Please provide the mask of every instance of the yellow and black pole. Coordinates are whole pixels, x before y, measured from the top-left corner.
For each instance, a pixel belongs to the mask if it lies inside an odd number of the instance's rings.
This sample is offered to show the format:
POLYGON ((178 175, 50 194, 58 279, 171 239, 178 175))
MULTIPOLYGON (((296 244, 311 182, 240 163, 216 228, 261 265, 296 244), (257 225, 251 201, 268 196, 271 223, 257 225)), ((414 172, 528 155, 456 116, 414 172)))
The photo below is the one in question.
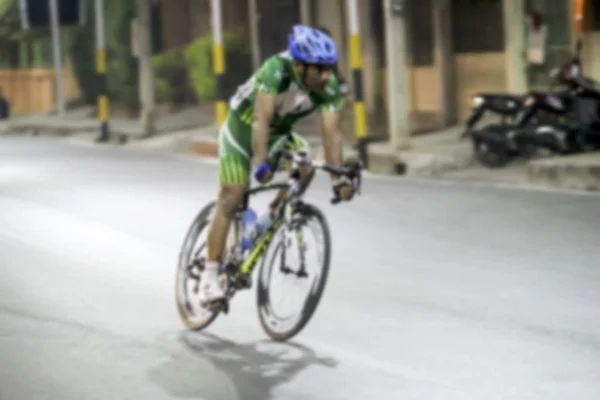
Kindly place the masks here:
POLYGON ((225 120, 227 109, 227 103, 225 97, 224 85, 225 59, 223 41, 222 18, 222 7, 221 0, 212 0, 212 17, 213 39, 213 71, 214 71, 217 83, 217 92, 216 115, 218 126, 221 126, 225 120))
POLYGON ((99 90, 97 104, 97 111, 100 122, 100 135, 97 140, 99 142, 105 142, 109 141, 110 136, 108 123, 109 119, 109 110, 108 87, 106 72, 105 30, 104 9, 104 0, 95 0, 96 49, 96 68, 99 90))
POLYGON ((360 35, 358 13, 358 7, 357 0, 347 0, 347 6, 349 19, 350 37, 350 62, 353 75, 353 80, 355 96, 354 107, 354 124, 355 134, 360 159, 366 169, 368 166, 367 137, 367 123, 363 92, 361 41, 360 35))

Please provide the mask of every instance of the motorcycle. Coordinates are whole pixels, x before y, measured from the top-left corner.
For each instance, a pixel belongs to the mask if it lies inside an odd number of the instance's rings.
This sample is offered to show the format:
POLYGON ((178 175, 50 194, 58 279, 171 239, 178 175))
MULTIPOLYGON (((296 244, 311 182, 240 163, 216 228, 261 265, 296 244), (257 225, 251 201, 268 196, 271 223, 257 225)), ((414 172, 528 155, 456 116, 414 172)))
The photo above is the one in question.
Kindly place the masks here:
MULTIPOLYGON (((465 131, 461 134, 460 139, 470 137, 477 124, 487 112, 498 115, 501 119, 499 124, 491 124, 487 126, 499 126, 514 125, 520 113, 525 106, 525 101, 531 93, 527 93, 523 95, 518 95, 502 93, 477 93, 472 99, 472 110, 470 115, 467 119, 465 125, 465 131)), ((530 122, 534 123, 545 120, 543 115, 539 116, 535 115, 530 117, 530 122)), ((549 88, 552 90, 553 86, 549 88)))
POLYGON ((550 75, 553 79, 553 87, 556 83, 567 86, 564 91, 532 92, 527 96, 514 124, 502 126, 487 126, 471 133, 476 158, 484 165, 491 168, 504 166, 518 156, 530 157, 542 149, 558 154, 570 154, 584 151, 590 148, 597 148, 600 143, 599 135, 594 133, 600 128, 599 110, 600 88, 595 82, 582 76, 579 54, 581 46, 579 42, 575 57, 563 66, 552 70, 550 75), (546 118, 540 119, 539 115, 546 114, 546 118))
POLYGON ((465 131, 461 134, 460 139, 470 137, 477 124, 487 112, 501 116, 501 126, 506 125, 508 123, 513 123, 519 112, 522 109, 525 96, 500 93, 477 93, 472 99, 472 111, 465 124, 465 131))
POLYGON ((545 127, 556 127, 560 126, 562 116, 566 115, 568 109, 564 102, 568 98, 568 94, 563 92, 544 93, 540 92, 531 92, 524 102, 524 107, 516 118, 514 124, 501 126, 495 125, 489 125, 472 133, 472 141, 476 159, 485 166, 491 168, 497 168, 505 166, 515 158, 520 156, 531 157, 537 150, 536 146, 527 137, 526 133, 533 130, 539 134, 540 141, 547 140, 546 134, 555 134, 554 130, 545 127), (534 115, 542 112, 551 113, 554 118, 550 124, 548 120, 541 124, 534 120, 534 115))
POLYGON ((548 151, 553 154, 560 155, 566 155, 579 153, 600 148, 600 112, 600 88, 586 88, 579 85, 577 89, 566 92, 561 96, 552 97, 546 100, 555 102, 554 111, 561 119, 555 123, 541 124, 537 126, 520 128, 514 135, 514 141, 519 147, 528 146, 548 151))
MULTIPOLYGON (((490 93, 478 93, 472 98, 473 106, 472 111, 465 124, 466 128, 460 137, 461 140, 469 136, 473 144, 476 157, 482 164, 492 168, 506 165, 512 157, 512 153, 499 153, 491 151, 486 147, 490 144, 478 138, 483 134, 479 130, 490 131, 483 136, 491 136, 492 143, 499 140, 498 136, 516 126, 522 118, 522 111, 531 104, 531 96, 539 96, 542 92, 530 92, 524 95, 518 95, 490 93), (490 112, 501 117, 500 123, 490 123, 481 128, 475 128, 486 112, 490 112)), ((552 121, 552 115, 542 109, 538 109, 530 115, 528 115, 524 123, 532 125, 552 121)), ((522 152, 530 152, 529 147, 522 149, 522 152)), ((553 90, 554 86, 552 83, 549 90, 553 90)))

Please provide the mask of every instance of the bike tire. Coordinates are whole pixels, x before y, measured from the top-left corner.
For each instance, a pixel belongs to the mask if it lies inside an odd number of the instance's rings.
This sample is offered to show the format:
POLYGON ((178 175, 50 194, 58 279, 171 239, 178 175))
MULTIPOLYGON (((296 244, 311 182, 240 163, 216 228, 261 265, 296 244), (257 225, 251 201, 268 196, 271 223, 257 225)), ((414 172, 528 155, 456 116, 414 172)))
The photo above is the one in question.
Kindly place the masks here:
POLYGON ((208 227, 208 216, 217 203, 213 200, 203 208, 197 215, 188 229, 178 256, 178 262, 175 283, 175 300, 179 317, 184 326, 190 330, 199 331, 209 326, 218 316, 219 312, 212 312, 211 316, 199 323, 195 323, 189 320, 188 316, 187 307, 181 302, 183 293, 180 293, 183 289, 181 280, 184 279, 190 254, 196 241, 204 229, 208 227))
MULTIPOLYGON (((307 218, 315 218, 319 223, 323 233, 324 247, 320 278, 316 288, 309 296, 301 313, 302 315, 298 322, 289 329, 282 333, 275 332, 269 326, 266 320, 266 316, 260 311, 267 310, 266 306, 269 301, 269 288, 270 280, 269 278, 266 283, 261 279, 263 272, 267 272, 270 278, 273 271, 263 271, 266 267, 271 269, 275 266, 280 264, 276 262, 272 262, 267 266, 267 257, 263 257, 259 270, 258 276, 257 299, 257 308, 260 322, 263 330, 273 341, 286 341, 300 333, 311 319, 319 304, 327 282, 329 273, 331 258, 331 237, 329 225, 326 218, 320 209, 315 206, 305 203, 302 207, 301 214, 307 218)), ((279 246, 281 242, 273 242, 270 246, 276 245, 279 246)), ((283 225, 280 229, 286 229, 283 225)))

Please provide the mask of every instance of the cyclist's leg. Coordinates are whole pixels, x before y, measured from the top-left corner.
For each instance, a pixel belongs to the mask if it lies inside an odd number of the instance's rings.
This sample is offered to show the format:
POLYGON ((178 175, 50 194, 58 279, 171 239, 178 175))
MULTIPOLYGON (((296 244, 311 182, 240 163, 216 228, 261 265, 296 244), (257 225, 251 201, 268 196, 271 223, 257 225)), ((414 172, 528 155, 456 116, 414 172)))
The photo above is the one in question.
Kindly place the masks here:
MULTIPOLYGON (((311 150, 310 145, 306 139, 296 133, 292 133, 293 141, 290 150, 293 151, 305 151, 310 158, 311 150)), ((302 194, 308 188, 314 176, 314 167, 301 167, 300 174, 300 184, 302 194)), ((284 137, 278 138, 271 144, 269 152, 271 155, 277 150, 284 146, 287 139, 284 135, 284 137)), ((287 193, 287 189, 281 189, 277 194, 275 198, 271 203, 271 208, 275 208, 287 193)), ((291 164, 285 160, 280 163, 278 170, 284 170, 289 171, 291 164)))
POLYGON ((222 127, 219 134, 219 191, 214 216, 208 231, 207 246, 207 262, 205 272, 202 278, 202 288, 200 296, 202 302, 216 300, 225 296, 218 282, 218 268, 222 260, 222 256, 232 219, 238 206, 242 200, 249 177, 250 160, 249 151, 251 127, 240 121, 235 115, 230 113, 222 127))

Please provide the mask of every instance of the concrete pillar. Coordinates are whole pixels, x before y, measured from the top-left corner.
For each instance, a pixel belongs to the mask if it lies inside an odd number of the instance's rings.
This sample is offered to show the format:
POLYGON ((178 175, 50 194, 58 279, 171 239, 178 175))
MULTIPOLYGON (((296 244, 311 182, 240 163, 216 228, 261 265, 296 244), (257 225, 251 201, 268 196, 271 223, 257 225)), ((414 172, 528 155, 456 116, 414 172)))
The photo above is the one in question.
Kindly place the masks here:
POLYGON ((309 0, 300 0, 300 20, 301 24, 307 25, 311 25, 312 23, 311 14, 311 1, 309 0))
POLYGON ((528 86, 527 81, 525 56, 525 26, 526 22, 525 15, 525 7, 524 0, 512 0, 508 1, 503 1, 503 15, 505 40, 506 78, 507 85, 506 90, 510 92, 521 93, 527 91, 528 86))
POLYGON ((332 37, 338 46, 339 58, 340 58, 339 67, 340 71, 346 76, 348 76, 349 70, 349 61, 347 53, 347 42, 346 38, 347 34, 344 21, 345 17, 343 5, 343 0, 330 0, 326 1, 320 1, 316 2, 316 13, 318 17, 316 21, 316 25, 321 25, 327 27, 331 32, 332 37))
MULTIPOLYGON (((327 0, 325 1, 317 1, 313 3, 314 7, 314 14, 316 17, 313 22, 318 25, 324 26, 328 28, 338 47, 339 59, 338 67, 340 72, 351 82, 352 76, 350 69, 350 62, 348 53, 349 39, 349 34, 346 22, 346 13, 345 0, 327 0)), ((342 129, 346 138, 349 139, 353 137, 353 113, 351 103, 349 108, 347 102, 342 113, 342 129)))
POLYGON ((388 84, 388 98, 389 110, 388 114, 390 134, 390 145, 392 153, 400 160, 402 151, 410 149, 411 145, 409 125, 408 99, 410 98, 410 90, 407 80, 406 52, 407 54, 406 3, 401 3, 400 7, 395 6, 391 0, 382 0, 384 5, 385 23, 385 40, 386 44, 388 84))
POLYGON ((151 33, 150 0, 136 0, 136 7, 138 28, 136 34, 136 38, 138 49, 138 63, 139 101, 141 108, 139 119, 144 136, 150 136, 154 135, 156 114, 155 104, 154 81, 154 73, 152 64, 151 33))
POLYGON ((364 99, 366 110, 369 115, 373 115, 376 109, 376 99, 381 86, 380 81, 381 77, 377 70, 378 67, 377 48, 380 44, 376 43, 371 32, 373 32, 371 14, 372 0, 358 0, 359 10, 359 23, 361 35, 361 44, 363 59, 363 81, 364 99))
POLYGON ((436 71, 440 84, 438 92, 438 108, 441 114, 442 123, 445 127, 456 123, 457 113, 455 101, 454 68, 453 37, 452 39, 451 0, 433 0, 434 52, 436 71))
POLYGON ((250 40, 250 44, 252 55, 252 60, 253 70, 255 71, 259 69, 262 57, 261 54, 260 44, 259 29, 259 18, 257 4, 257 0, 248 0, 248 10, 249 24, 250 40))

